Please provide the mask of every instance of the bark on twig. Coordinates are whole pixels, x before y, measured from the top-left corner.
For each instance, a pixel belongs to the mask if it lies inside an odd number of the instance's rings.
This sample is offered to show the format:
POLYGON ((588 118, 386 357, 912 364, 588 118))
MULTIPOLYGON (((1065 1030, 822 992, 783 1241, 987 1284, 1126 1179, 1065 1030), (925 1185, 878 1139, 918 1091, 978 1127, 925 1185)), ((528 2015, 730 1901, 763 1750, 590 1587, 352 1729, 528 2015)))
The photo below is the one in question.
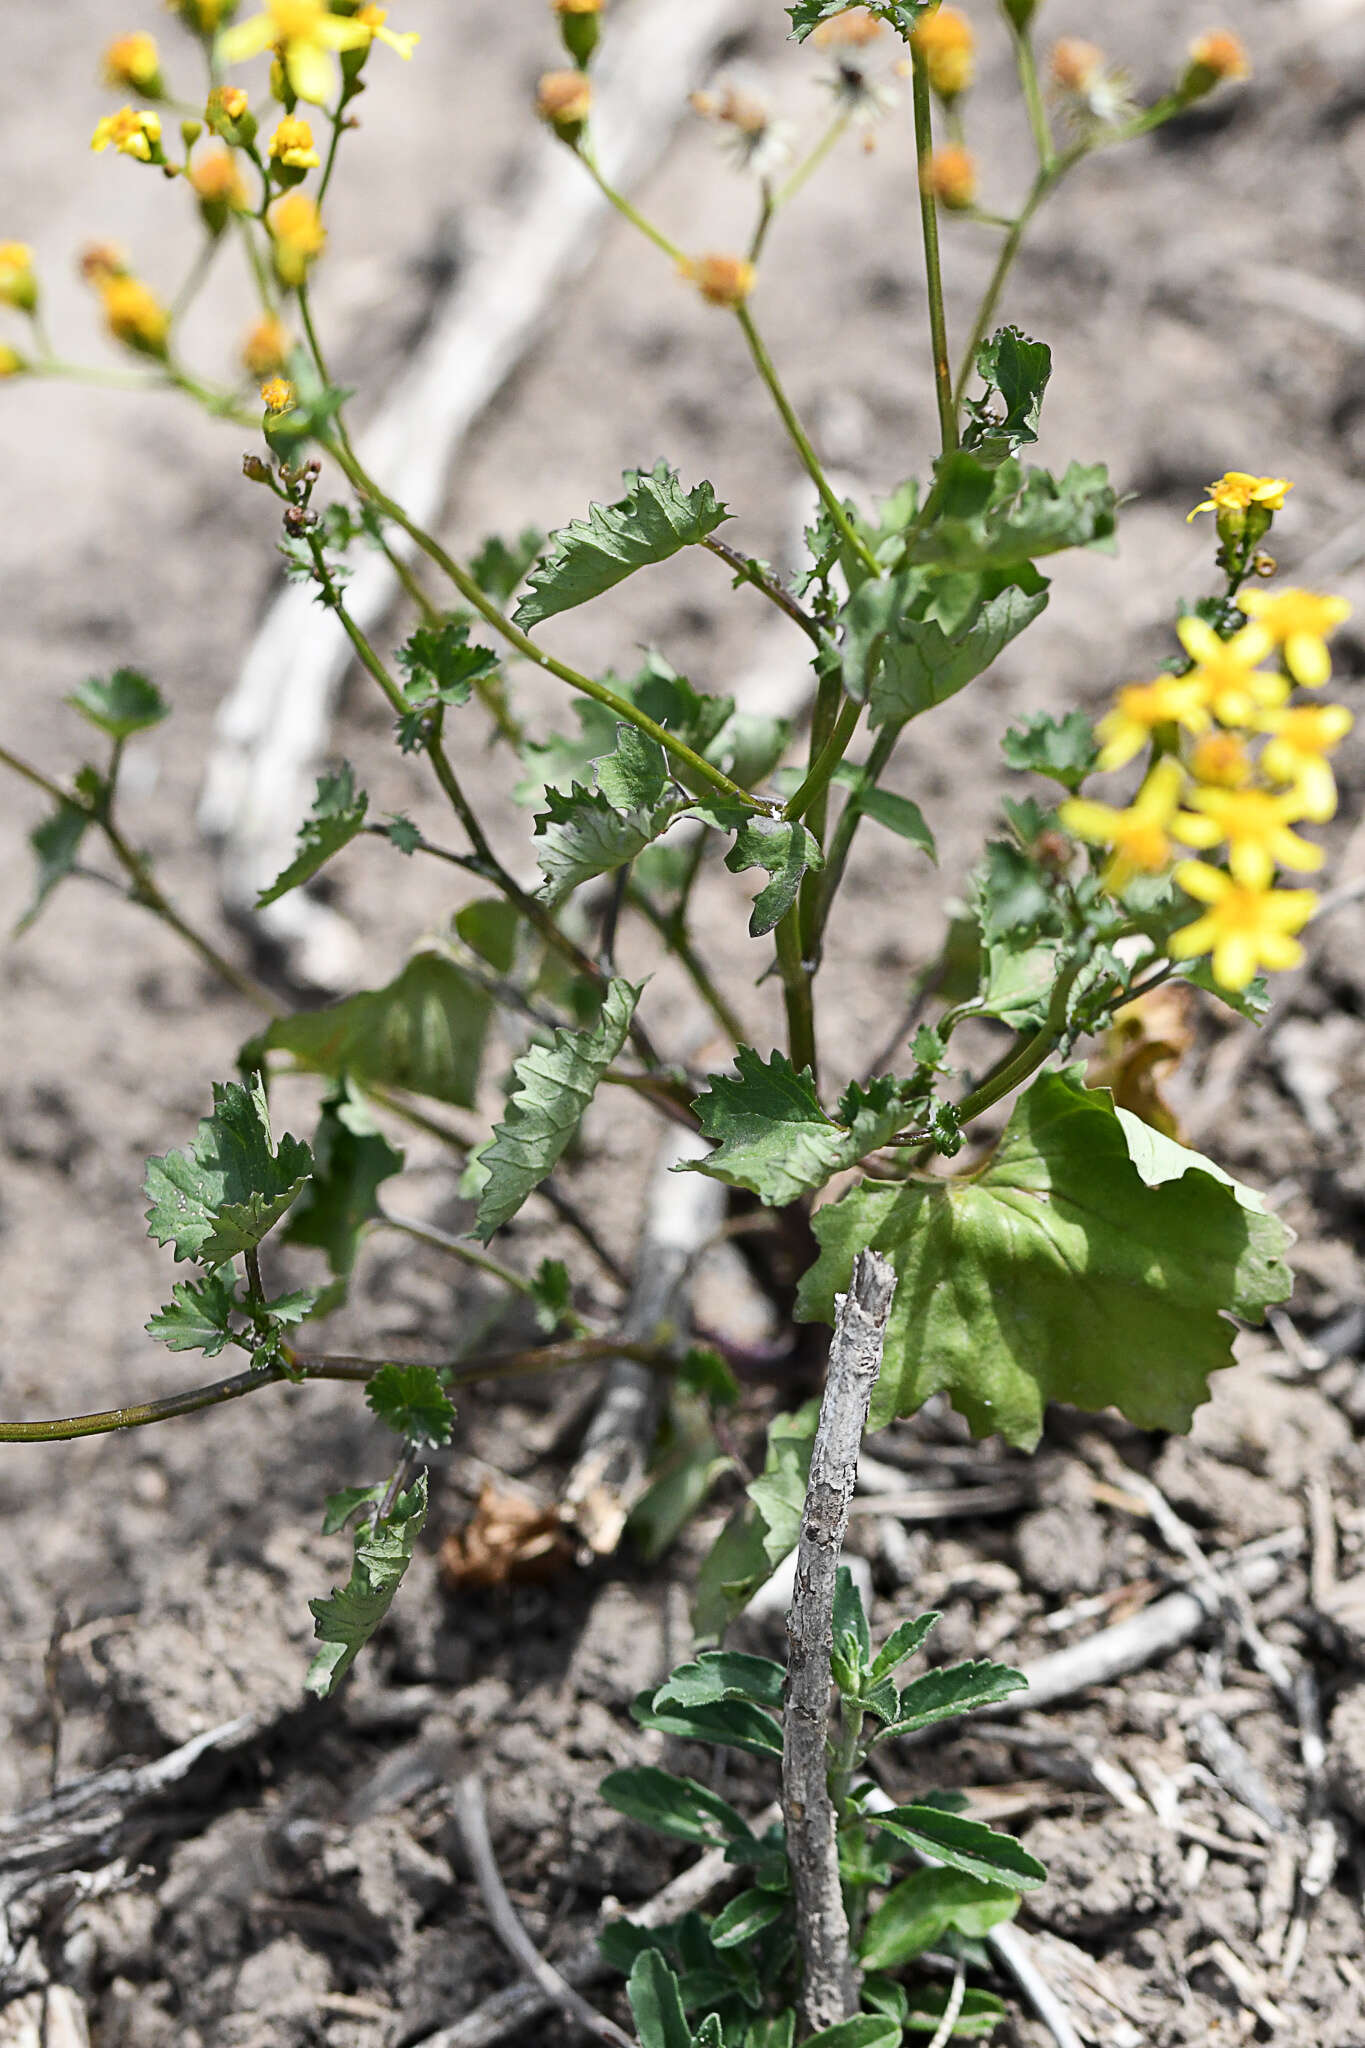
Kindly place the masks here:
POLYGON ((878 1254, 866 1250, 855 1260, 848 1294, 839 1300, 824 1396, 814 1445, 798 1550, 794 1595, 787 1622, 789 1653, 784 1707, 783 1804, 799 1939, 804 1967, 800 2015, 802 2033, 819 2032, 856 2012, 858 1987, 838 1869, 836 1817, 828 1786, 827 1736, 834 1587, 872 1389, 880 1367, 886 1323, 896 1285, 893 1270, 878 1254))

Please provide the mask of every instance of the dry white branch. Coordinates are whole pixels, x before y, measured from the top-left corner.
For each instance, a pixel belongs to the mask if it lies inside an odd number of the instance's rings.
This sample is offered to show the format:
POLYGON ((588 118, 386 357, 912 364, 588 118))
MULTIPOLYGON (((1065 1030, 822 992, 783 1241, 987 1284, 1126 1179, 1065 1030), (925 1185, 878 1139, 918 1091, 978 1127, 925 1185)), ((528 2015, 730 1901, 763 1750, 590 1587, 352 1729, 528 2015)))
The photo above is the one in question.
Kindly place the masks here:
POLYGON ((896 1284, 893 1269, 876 1252, 864 1251, 854 1261, 848 1294, 839 1298, 823 1399, 813 1449, 798 1547, 794 1594, 787 1622, 789 1653, 784 1699, 783 1807, 803 1974, 799 2018, 803 2034, 836 2025, 856 2011, 858 1985, 838 1867, 836 1816, 828 1786, 827 1739, 836 1578, 872 1390, 880 1368, 886 1324, 896 1284))

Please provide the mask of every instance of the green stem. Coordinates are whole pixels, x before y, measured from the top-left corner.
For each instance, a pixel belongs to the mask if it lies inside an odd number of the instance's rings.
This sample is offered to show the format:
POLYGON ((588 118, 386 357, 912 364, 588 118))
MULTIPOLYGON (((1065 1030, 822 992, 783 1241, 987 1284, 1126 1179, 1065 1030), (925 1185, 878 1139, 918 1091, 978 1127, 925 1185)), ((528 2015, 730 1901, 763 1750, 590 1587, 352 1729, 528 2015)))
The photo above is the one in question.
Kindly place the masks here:
POLYGON ((1046 171, 1053 162, 1054 149, 1050 127, 1040 87, 1035 53, 1030 30, 1026 27, 1018 27, 1011 19, 1009 26, 1015 49, 1018 74, 1041 171, 1046 171))
POLYGON ((1084 962, 1078 961, 1066 968, 1054 984, 1047 1017, 1039 1028, 996 1073, 956 1105, 957 1118, 964 1126, 1003 1099, 1041 1067, 1064 1035, 1067 1003, 1074 984, 1084 962))
MULTIPOLYGON (((840 886, 855 834, 863 814, 851 798, 843 809, 826 854, 826 863, 821 875, 818 910, 810 942, 812 951, 818 952, 834 900, 840 886)), ((891 757, 902 730, 900 723, 881 727, 874 742, 863 770, 864 787, 875 787, 891 757)))
POLYGON ((789 435, 837 530, 872 575, 880 576, 881 569, 876 557, 853 525, 846 510, 835 494, 809 440, 780 382, 776 370, 746 305, 740 304, 735 309, 735 315, 744 334, 756 367, 770 394, 789 435))
POLYGON ((531 1297, 535 1290, 525 1277, 475 1247, 465 1239, 456 1237, 434 1226, 398 1216, 386 1209, 381 1209, 376 1219, 379 1225, 395 1230, 421 1243, 449 1254, 470 1267, 483 1273, 525 1297, 531 1297))
POLYGON ((783 985, 790 1059, 798 1071, 808 1066, 819 1084, 811 978, 803 955, 800 924, 800 905, 796 903, 776 926, 775 938, 778 966, 783 985))
POLYGON ((687 260, 685 252, 635 207, 631 201, 609 183, 601 171, 594 156, 585 144, 577 149, 578 157, 599 189, 614 209, 665 255, 678 265, 685 264, 687 260))
MULTIPOLYGON (((815 806, 823 806, 833 774, 843 760, 862 714, 863 705, 846 698, 823 746, 812 763, 805 778, 784 808, 783 817, 790 821, 798 820, 810 814, 815 806)), ((821 827, 812 822, 812 827, 818 834, 821 827)), ((838 691, 837 672, 833 681, 838 691)))
POLYGON ((771 213, 779 211, 793 199, 841 139, 852 119, 853 109, 847 108, 836 116, 829 127, 804 160, 795 168, 773 196, 771 213))
POLYGON ((700 544, 730 568, 737 579, 757 590, 788 617, 820 648, 827 643, 818 622, 786 591, 774 580, 765 575, 760 565, 711 534, 700 544))
POLYGON ((330 117, 332 132, 319 186, 316 197, 319 208, 326 196, 335 166, 340 138, 345 125, 343 117, 352 94, 344 83, 336 112, 330 117))
POLYGON ((170 303, 169 314, 173 325, 184 316, 207 280, 221 243, 221 235, 208 238, 201 247, 186 277, 170 303))
POLYGON ((654 928, 687 974, 724 1034, 733 1043, 743 1042, 745 1034, 743 1025, 711 977, 704 963, 696 951, 685 925, 657 908, 643 888, 633 881, 628 888, 627 900, 654 928))
POLYGON ((717 792, 752 812, 768 812, 769 806, 747 792, 657 722, 615 692, 545 652, 500 611, 473 579, 430 534, 415 523, 366 473, 351 450, 332 441, 322 443, 355 488, 412 538, 419 549, 442 570, 469 606, 525 658, 611 710, 617 717, 657 742, 673 758, 717 792))
POLYGON ((932 99, 927 63, 921 52, 912 46, 912 89, 922 236, 925 258, 930 334, 942 450, 945 455, 958 446, 957 412, 949 360, 938 231, 938 210, 930 179, 930 166, 933 152, 932 99))

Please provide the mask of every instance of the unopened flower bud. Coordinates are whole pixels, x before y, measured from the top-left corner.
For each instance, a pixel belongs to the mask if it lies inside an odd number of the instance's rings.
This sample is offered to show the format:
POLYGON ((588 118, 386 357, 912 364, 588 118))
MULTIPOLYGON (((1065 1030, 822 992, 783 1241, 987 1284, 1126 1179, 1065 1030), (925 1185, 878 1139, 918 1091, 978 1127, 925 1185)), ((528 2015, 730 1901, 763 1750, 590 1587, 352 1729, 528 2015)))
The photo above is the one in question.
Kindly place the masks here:
POLYGON ((603 0, 551 0, 551 6, 559 21, 561 37, 565 48, 577 67, 585 68, 591 60, 600 39, 603 0))
POLYGON ((923 60, 932 90, 943 100, 950 103, 971 85, 973 75, 975 38, 969 20, 954 7, 943 4, 921 19, 910 35, 911 50, 923 60))
POLYGON ((248 454, 243 457, 242 472, 246 479, 258 484, 269 486, 272 482, 272 475, 269 465, 256 454, 248 454))
POLYGON ((256 118, 250 111, 247 93, 237 86, 215 87, 208 97, 205 116, 208 127, 218 137, 233 146, 249 145, 254 141, 257 131, 256 118))
POLYGON ((264 380, 281 371, 289 356, 291 344, 289 334, 281 322, 273 316, 267 316, 258 322, 248 335, 242 349, 242 361, 249 374, 258 380, 264 380))
POLYGON ((29 366, 27 360, 9 344, 0 344, 0 379, 6 379, 23 373, 29 366))
POLYGON ((934 151, 923 169, 922 190, 932 195, 946 210, 964 210, 972 206, 976 198, 978 183, 975 161, 968 151, 958 145, 947 145, 934 151))
POLYGON ((38 286, 33 264, 33 253, 28 245, 17 242, 0 243, 0 302, 25 313, 33 313, 38 303, 38 286))
POLYGON ((199 200, 200 214, 210 234, 217 236, 223 232, 229 213, 249 211, 249 199, 241 169, 230 150, 221 147, 202 157, 188 172, 189 180, 199 200))
POLYGON ((126 253, 114 243, 89 243, 81 253, 79 261, 80 274, 85 282, 97 288, 113 278, 126 275, 128 267, 126 253))
POLYGON ((544 74, 539 81, 536 104, 537 116, 553 129, 557 136, 572 147, 577 147, 591 111, 592 89, 587 75, 582 70, 562 70, 544 74))
POLYGON ((103 57, 102 69, 105 82, 113 86, 130 88, 143 96, 154 99, 164 97, 165 87, 160 68, 158 48, 153 36, 144 32, 134 32, 118 37, 106 47, 103 57))
POLYGON ((749 260, 731 255, 714 254, 686 260, 680 266, 681 275, 694 284, 707 303, 733 310, 744 304, 753 289, 756 277, 755 265, 749 260))
POLYGON ((131 274, 109 276, 99 287, 107 324, 112 335, 135 352, 161 359, 166 357, 171 316, 147 286, 131 274))
POLYGON ((1215 31, 1198 38, 1190 47, 1188 65, 1177 86, 1177 92, 1182 99, 1191 102, 1205 96, 1223 82, 1246 78, 1251 71, 1244 47, 1236 36, 1227 31, 1215 31))

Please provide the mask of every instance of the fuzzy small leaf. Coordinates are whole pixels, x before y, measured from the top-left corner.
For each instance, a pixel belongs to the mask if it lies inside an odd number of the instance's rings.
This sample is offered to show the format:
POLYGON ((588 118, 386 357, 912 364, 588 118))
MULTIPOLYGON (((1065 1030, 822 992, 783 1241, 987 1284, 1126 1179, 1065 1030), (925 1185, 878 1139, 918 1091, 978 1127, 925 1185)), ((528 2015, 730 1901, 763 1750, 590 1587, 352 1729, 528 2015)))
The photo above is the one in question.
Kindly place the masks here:
POLYGON ((437 703, 458 707, 468 703, 474 683, 491 674, 498 667, 498 657, 494 651, 468 643, 469 620, 452 616, 437 626, 418 626, 397 653, 397 661, 406 679, 405 693, 414 705, 437 703))
POLYGON ((505 1115, 480 1157, 487 1176, 479 1200, 474 1233, 485 1243, 515 1214, 529 1194, 551 1171, 571 1141, 601 1079, 624 1045, 641 989, 621 979, 611 981, 597 1022, 585 1031, 557 1030, 548 1045, 536 1045, 515 1062, 505 1115))
POLYGON ((262 1035, 265 1048, 290 1052, 300 1066, 329 1075, 351 1074, 358 1083, 401 1088, 467 1109, 474 1105, 492 998, 457 965, 442 954, 424 951, 414 954, 395 981, 377 990, 363 991, 337 1004, 279 1019, 262 1035))
POLYGON ((455 1412, 436 1369, 427 1365, 385 1365, 372 1375, 366 1385, 365 1400, 372 1412, 387 1426, 415 1447, 442 1447, 450 1442, 455 1412))
POLYGON ((941 1617, 938 1612, 928 1612, 899 1624, 878 1652, 871 1666, 871 1678, 875 1681, 888 1677, 910 1656, 917 1653, 941 1617))
POLYGON ((960 1814, 926 1804, 910 1804, 884 1812, 868 1812, 865 1820, 944 1865, 993 1884, 1001 1884, 1020 1891, 1034 1888, 1046 1881, 1046 1868, 1024 1850, 1016 1839, 960 1814))
POLYGON ((552 534, 547 553, 528 575, 527 588, 514 613, 515 624, 528 630, 553 616, 595 598, 641 567, 668 559, 686 545, 699 543, 731 516, 706 482, 684 492, 676 473, 662 460, 651 472, 625 472, 625 496, 611 505, 591 505, 588 516, 552 534))
POLYGON ((256 1304, 247 1304, 247 1312, 258 1322, 269 1319, 281 1324, 293 1326, 307 1320, 322 1297, 320 1290, 304 1288, 292 1290, 256 1304))
POLYGON ((661 802, 671 785, 667 756, 661 744, 628 723, 620 722, 616 730, 616 744, 611 753, 597 759, 594 772, 597 788, 614 809, 624 813, 652 809, 661 802))
POLYGON ((326 1497, 322 1530, 324 1536, 334 1535, 344 1528, 362 1506, 377 1506, 383 1501, 388 1489, 386 1480, 367 1487, 339 1489, 326 1497))
MULTIPOLYGON (((801 42, 818 26, 850 10, 854 0, 795 0, 786 10, 792 22, 792 39, 801 42)), ((871 0, 868 11, 885 22, 907 39, 922 16, 936 4, 936 0, 871 0)))
POLYGON ((265 1095, 258 1079, 250 1084, 214 1084, 212 1116, 200 1122, 192 1146, 148 1161, 145 1189, 153 1205, 146 1213, 150 1234, 159 1244, 173 1244, 175 1259, 192 1258, 209 1267, 221 1265, 239 1253, 255 1247, 298 1197, 308 1179, 312 1162, 308 1147, 290 1136, 282 1138, 277 1152, 272 1146, 265 1095))
POLYGON ((845 1290, 857 1250, 882 1250, 899 1275, 881 1374, 872 1398, 872 1428, 916 1410, 941 1387, 979 1435, 997 1431, 1022 1448, 1036 1444, 1047 1400, 1062 1400, 1092 1411, 1114 1406, 1139 1427, 1184 1430, 1208 1392, 1208 1374, 1232 1363, 1233 1315, 1254 1323, 1290 1292, 1286 1228, 1210 1162, 1115 1111, 1107 1091, 1087 1090, 1075 1070, 1041 1075, 1021 1097, 995 1155, 985 1167, 962 1179, 857 1188, 812 1219, 823 1255, 801 1284, 796 1314, 833 1322, 834 1293, 845 1290))
POLYGON ((90 813, 81 806, 64 801, 29 834, 29 843, 36 858, 38 870, 33 898, 15 927, 14 936, 19 936, 33 924, 53 889, 74 870, 85 833, 92 822, 90 813))
POLYGON ((501 606, 505 606, 544 545, 546 536, 536 528, 525 528, 513 543, 508 543, 497 535, 489 536, 480 550, 470 561, 470 572, 481 590, 501 606))
POLYGON ((538 1326, 545 1334, 552 1335, 561 1325, 572 1306, 572 1284, 566 1264, 562 1260, 543 1258, 531 1283, 531 1296, 538 1326))
POLYGON ((901 1691, 895 1716, 883 1732, 883 1738, 906 1734, 1005 1700, 1028 1683, 1019 1671, 982 1659, 954 1666, 939 1668, 922 1675, 901 1691))
POLYGON ((710 1936, 715 1947, 723 1949, 743 1945, 755 1939, 787 1911, 787 1904, 781 1895, 758 1888, 751 1888, 737 1895, 717 1914, 710 1927, 710 1936))
POLYGON ((706 1847, 748 1837, 747 1826, 735 1809, 713 1792, 689 1778, 680 1777, 651 1765, 611 1772, 600 1784, 601 1796, 610 1806, 660 1833, 706 1847))
POLYGON ((803 1193, 818 1188, 891 1137, 906 1122, 907 1104, 899 1083, 889 1079, 876 1080, 866 1091, 854 1083, 838 1106, 844 1122, 835 1122, 820 1106, 808 1068, 798 1073, 784 1054, 775 1051, 767 1063, 752 1048, 740 1047, 735 1057, 736 1074, 709 1076, 709 1092, 694 1102, 703 1134, 717 1143, 714 1153, 675 1170, 696 1171, 755 1193, 767 1205, 785 1206, 803 1193))
POLYGON ((652 1697, 656 1710, 669 1706, 689 1707, 729 1699, 744 1699, 777 1712, 782 1708, 785 1667, 771 1659, 747 1653, 721 1650, 701 1652, 696 1659, 678 1666, 652 1697))
POLYGON ((1106 547, 1113 538, 1117 500, 1104 465, 1071 464, 1060 478, 1043 469, 1027 469, 1013 457, 994 466, 964 447, 943 457, 936 465, 939 514, 916 539, 913 557, 918 564, 935 563, 958 570, 1017 567, 1051 553, 1078 547, 1106 547))
POLYGON ((384 830, 389 840, 400 852, 409 857, 415 853, 421 843, 422 835, 415 823, 404 814, 389 814, 384 830))
POLYGON ((1004 759, 1010 767, 1047 776, 1074 793, 1093 770, 1099 753, 1091 720, 1080 710, 1071 710, 1059 719, 1041 711, 1031 716, 1022 728, 1008 729, 1001 742, 1004 759))
POLYGON ((782 1751, 781 1729, 771 1715, 745 1698, 730 1698, 689 1705, 659 1705, 657 1694, 641 1693, 632 1705, 632 1715, 639 1725, 687 1741, 696 1741, 719 1747, 732 1747, 755 1755, 781 1758, 782 1751))
POLYGON ((355 789, 350 763, 343 763, 337 773, 319 778, 312 810, 300 829, 296 855, 270 887, 258 893, 256 909, 264 908, 314 876, 330 859, 363 830, 368 806, 368 795, 355 789))
POLYGON ((232 1337, 232 1314, 238 1307, 236 1277, 230 1266, 224 1266, 198 1281, 174 1284, 171 1303, 161 1308, 145 1325, 146 1331, 173 1351, 202 1350, 208 1358, 218 1356, 232 1337))
POLYGON ((315 1654, 304 1682, 306 1690, 320 1697, 329 1696, 383 1620, 410 1563, 428 1511, 427 1474, 423 1470, 410 1488, 398 1495, 388 1516, 376 1524, 367 1519, 356 1530, 351 1573, 345 1587, 335 1588, 329 1597, 310 1600, 309 1605, 315 1619, 315 1635, 323 1645, 315 1654))
POLYGON ((116 740, 122 740, 154 726, 169 715, 169 707, 154 684, 142 672, 122 666, 107 679, 92 677, 76 687, 65 700, 93 725, 116 740))
POLYGON ((1014 1918, 1020 1900, 1015 1886, 985 1881, 954 1869, 932 1868, 916 1870, 893 1887, 867 1924, 861 1942, 860 1959, 866 1970, 891 1970, 940 1944, 949 1931, 979 1941, 995 1926, 1014 1918))
POLYGON ((779 1415, 769 1425, 763 1473, 746 1487, 746 1500, 730 1517, 700 1569, 693 1613, 694 1630, 699 1641, 719 1638, 733 1619, 796 1546, 799 1535, 819 1403, 811 1400, 794 1413, 779 1415))
POLYGON ((627 1988, 627 1995, 642 2048, 692 2048, 692 2033, 686 2019, 677 1976, 657 1948, 649 1948, 638 1957, 630 1972, 627 1988))
POLYGON ((344 1276, 351 1273, 364 1227, 380 1214, 378 1187, 402 1170, 405 1156, 382 1135, 366 1107, 347 1086, 324 1100, 313 1142, 314 1174, 294 1207, 282 1234, 284 1241, 323 1249, 333 1275, 344 1276))

